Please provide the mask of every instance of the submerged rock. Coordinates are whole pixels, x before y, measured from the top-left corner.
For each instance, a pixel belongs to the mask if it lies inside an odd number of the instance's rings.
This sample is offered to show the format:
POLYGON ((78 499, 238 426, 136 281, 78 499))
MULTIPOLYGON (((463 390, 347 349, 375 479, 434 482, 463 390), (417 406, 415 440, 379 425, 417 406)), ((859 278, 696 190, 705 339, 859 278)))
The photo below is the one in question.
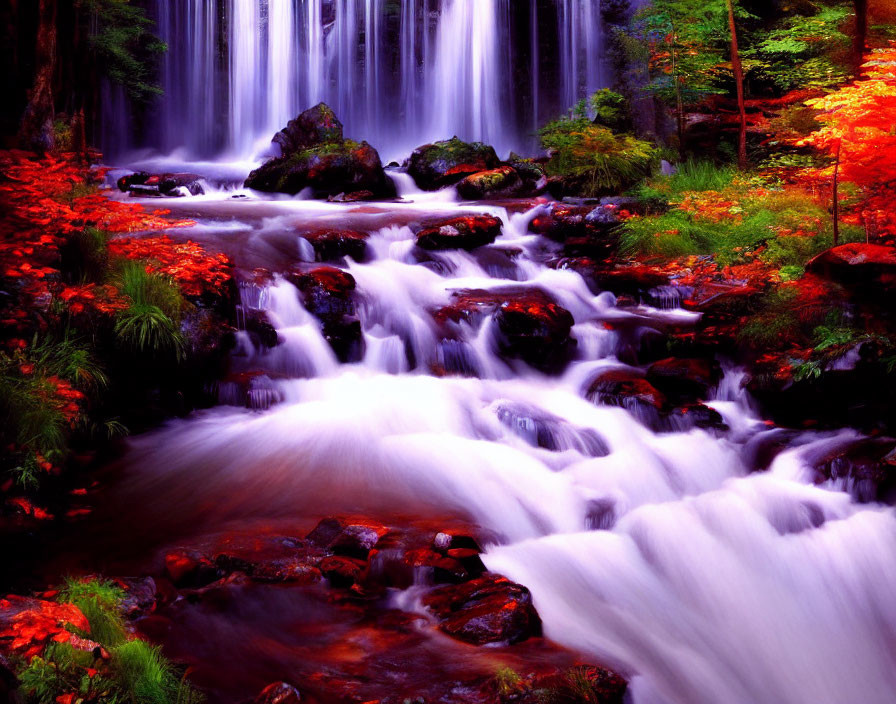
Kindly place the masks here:
POLYGON ((281 156, 273 158, 249 174, 245 184, 249 188, 265 192, 278 192, 294 195, 309 187, 317 198, 339 196, 349 200, 352 194, 362 194, 370 198, 391 198, 396 196, 395 185, 384 171, 378 152, 366 142, 357 143, 343 138, 342 126, 331 109, 323 103, 302 113, 275 136, 273 141, 280 146, 281 156))
POLYGON ((414 180, 418 187, 424 190, 435 190, 458 182, 467 176, 499 167, 500 161, 493 147, 478 142, 466 143, 455 136, 452 139, 418 147, 411 155, 408 165, 408 172, 414 180))
POLYGON ((469 251, 493 243, 501 233, 502 225, 500 219, 485 215, 472 215, 434 221, 428 221, 416 234, 416 241, 418 246, 427 250, 442 250, 463 249, 469 251))

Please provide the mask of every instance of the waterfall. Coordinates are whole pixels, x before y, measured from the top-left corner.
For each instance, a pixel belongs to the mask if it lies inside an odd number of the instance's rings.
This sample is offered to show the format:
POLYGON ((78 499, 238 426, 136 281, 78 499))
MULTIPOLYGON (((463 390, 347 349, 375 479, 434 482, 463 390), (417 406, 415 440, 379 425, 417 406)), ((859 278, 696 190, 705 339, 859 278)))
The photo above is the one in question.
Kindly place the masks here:
POLYGON ((540 119, 564 112, 570 105, 606 83, 600 4, 595 0, 533 0, 529 3, 495 0, 280 0, 148 0, 159 34, 169 47, 160 67, 162 94, 141 139, 128 141, 120 105, 108 104, 105 110, 103 147, 120 155, 125 144, 169 153, 179 149, 188 159, 221 158, 248 159, 261 157, 275 131, 302 110, 324 100, 335 109, 349 137, 369 140, 385 158, 404 158, 414 146, 458 134, 461 138, 490 142, 501 152, 524 149, 540 119), (518 91, 516 74, 532 74, 532 87, 518 91), (558 22, 540 28, 539 14, 557 12, 558 22))
POLYGON ((434 139, 455 134, 466 140, 479 140, 494 144, 499 148, 505 145, 495 142, 501 138, 506 125, 501 93, 501 82, 505 77, 497 69, 501 63, 498 27, 500 0, 449 0, 443 6, 438 35, 435 62, 432 68, 432 80, 427 80, 425 98, 428 111, 427 124, 434 139))

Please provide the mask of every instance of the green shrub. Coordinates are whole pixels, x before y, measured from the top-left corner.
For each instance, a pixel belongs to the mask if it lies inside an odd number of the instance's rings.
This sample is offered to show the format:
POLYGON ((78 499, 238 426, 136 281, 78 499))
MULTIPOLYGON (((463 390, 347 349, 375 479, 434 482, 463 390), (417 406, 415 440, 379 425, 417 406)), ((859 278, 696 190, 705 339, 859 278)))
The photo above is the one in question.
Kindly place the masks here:
POLYGON ((85 390, 98 390, 108 385, 108 379, 102 367, 94 358, 90 347, 80 339, 70 337, 71 333, 67 330, 60 335, 47 335, 42 338, 34 337, 28 351, 29 359, 47 375, 60 377, 85 390))
POLYGON ((656 161, 656 151, 653 145, 629 135, 615 135, 609 129, 593 123, 587 118, 562 118, 552 122, 541 129, 539 133, 542 145, 551 154, 546 166, 547 174, 580 182, 583 195, 595 196, 611 192, 622 192, 649 175, 656 161))
POLYGON ((0 351, 0 441, 7 450, 4 454, 6 467, 20 485, 33 487, 37 485, 40 471, 38 454, 44 461, 55 462, 62 459, 68 452, 66 419, 58 406, 48 401, 53 395, 56 387, 36 368, 32 374, 22 373, 22 366, 30 363, 24 355, 9 355, 0 351))
POLYGON ((141 306, 152 306, 157 308, 174 321, 179 323, 185 307, 185 302, 176 283, 173 279, 158 273, 147 272, 145 265, 138 261, 128 260, 120 265, 115 281, 116 286, 122 295, 129 299, 132 305, 141 306))
POLYGON ((632 129, 632 118, 628 101, 624 96, 609 89, 603 89, 594 93, 589 100, 590 106, 594 114, 594 122, 615 132, 619 133, 628 131, 632 129))

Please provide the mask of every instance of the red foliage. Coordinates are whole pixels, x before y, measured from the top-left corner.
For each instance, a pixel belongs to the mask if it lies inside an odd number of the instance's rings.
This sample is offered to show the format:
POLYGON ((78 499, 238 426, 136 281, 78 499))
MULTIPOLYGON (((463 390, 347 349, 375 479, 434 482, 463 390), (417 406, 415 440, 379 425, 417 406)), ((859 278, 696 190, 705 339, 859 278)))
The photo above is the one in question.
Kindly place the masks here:
MULTIPOLYGON (((0 198, 4 211, 0 226, 0 276, 16 280, 15 289, 25 296, 17 310, 7 312, 1 321, 3 325, 24 330, 27 326, 25 308, 45 310, 54 298, 66 302, 73 313, 93 310, 103 314, 112 314, 124 305, 112 287, 97 285, 67 287, 61 282, 59 269, 60 247, 68 236, 92 226, 112 233, 142 232, 191 226, 193 221, 167 219, 168 211, 160 210, 149 212, 140 205, 111 200, 94 187, 103 178, 102 170, 88 170, 66 155, 38 157, 26 152, 0 152, 0 198)), ((188 288, 195 289, 192 281, 188 281, 188 288)), ((220 280, 213 277, 213 286, 220 280)), ((216 265, 220 258, 212 257, 216 265)))
POLYGON ((4 654, 19 656, 26 660, 43 652, 44 648, 52 642, 69 643, 78 636, 66 629, 72 627, 83 632, 89 632, 90 626, 84 614, 74 605, 10 595, 0 600, 0 648, 4 654))
POLYGON ((157 237, 113 239, 109 244, 109 253, 131 259, 146 260, 148 271, 161 273, 171 277, 178 283, 183 293, 189 296, 199 296, 205 293, 219 292, 231 276, 231 265, 228 257, 222 254, 212 254, 204 250, 202 246, 192 241, 176 242, 166 235, 157 237))

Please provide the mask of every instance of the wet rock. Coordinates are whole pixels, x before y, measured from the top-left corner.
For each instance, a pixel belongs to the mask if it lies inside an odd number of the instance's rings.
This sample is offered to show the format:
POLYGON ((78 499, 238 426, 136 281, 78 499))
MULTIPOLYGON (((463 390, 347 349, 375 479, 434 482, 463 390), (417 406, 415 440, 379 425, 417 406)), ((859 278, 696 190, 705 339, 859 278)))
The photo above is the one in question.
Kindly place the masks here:
POLYGON ((807 271, 839 283, 851 290, 878 296, 882 294, 889 296, 896 295, 896 247, 875 244, 859 243, 850 243, 833 248, 819 254, 808 263, 807 271))
MULTIPOLYGON (((600 667, 588 665, 582 665, 558 674, 541 678, 534 683, 534 689, 551 692, 550 701, 566 704, 577 704, 581 702, 592 704, 623 704, 627 687, 626 680, 613 671, 600 667)), ((540 697, 534 701, 544 700, 540 697)))
POLYGON ((393 198, 396 194, 394 183, 385 173, 378 152, 366 142, 357 143, 343 138, 341 124, 327 105, 321 104, 301 114, 273 139, 281 147, 281 156, 273 158, 249 174, 245 186, 263 192, 278 192, 294 195, 309 187, 316 197, 340 196, 347 198, 366 191, 371 198, 393 198))
POLYGON ((424 571, 431 582, 436 584, 449 583, 459 583, 469 580, 473 574, 480 574, 485 571, 477 552, 468 555, 466 551, 463 552, 463 559, 438 552, 428 548, 419 548, 407 552, 404 557, 404 563, 414 571, 416 584, 423 581, 420 572, 424 571), (475 566, 472 573, 464 566, 464 560, 475 566))
POLYGON ((667 408, 667 398, 645 378, 632 371, 621 369, 614 369, 603 372, 593 381, 588 390, 587 395, 590 400, 606 405, 628 408, 633 405, 650 407, 657 410, 663 410, 667 408))
MULTIPOLYGON (((616 265, 609 267, 596 266, 591 259, 592 266, 582 273, 590 277, 598 291, 610 291, 618 296, 624 294, 633 296, 639 300, 644 300, 652 304, 654 297, 652 291, 670 284, 668 276, 652 267, 644 265, 616 265)), ((574 266, 569 266, 575 270, 580 270, 574 266)))
POLYGON ((324 103, 319 103, 288 122, 286 127, 279 132, 273 137, 272 142, 279 146, 281 155, 287 155, 312 146, 324 143, 336 143, 344 141, 343 126, 331 108, 324 103))
POLYGON ((468 290, 455 292, 455 302, 433 313, 435 320, 441 324, 464 322, 476 325, 487 315, 492 315, 497 323, 496 340, 501 353, 506 357, 520 359, 542 371, 553 372, 563 368, 569 360, 576 344, 570 333, 574 322, 571 314, 540 289, 503 288, 490 290, 468 290))
POLYGON ((345 526, 341 532, 333 539, 327 547, 336 554, 348 556, 366 560, 369 554, 381 537, 388 533, 388 528, 379 525, 351 524, 345 526))
POLYGON ((321 321, 323 335, 340 360, 345 363, 359 361, 363 356, 363 337, 360 322, 355 315, 356 310, 353 295, 355 288, 355 280, 349 273, 334 267, 319 267, 309 271, 290 274, 287 278, 301 291, 304 307, 321 321))
POLYGON ((349 257, 359 262, 364 261, 367 251, 367 241, 370 235, 358 231, 329 229, 310 232, 300 235, 312 245, 317 261, 324 262, 337 261, 345 257, 349 257))
POLYGON ((615 209, 601 206, 584 206, 554 203, 533 219, 529 229, 536 233, 563 244, 563 257, 588 257, 598 261, 608 258, 614 254, 618 246, 618 235, 619 223, 615 209))
POLYGON ((472 250, 493 243, 501 233, 502 223, 498 218, 484 215, 472 215, 441 220, 425 222, 422 228, 416 234, 416 242, 419 247, 428 250, 450 250, 457 249, 472 250))
POLYGON ((212 561, 197 552, 188 550, 179 550, 168 553, 164 558, 165 574, 177 588, 196 588, 205 586, 217 580, 219 576, 217 569, 212 561))
POLYGON ((840 487, 844 488, 860 502, 880 501, 892 504, 896 503, 896 440, 889 438, 873 438, 860 440, 832 450, 817 458, 813 464, 816 476, 816 482, 832 481, 840 487))
POLYGON ((717 362, 709 359, 677 358, 672 357, 657 361, 648 368, 647 379, 655 387, 669 396, 692 399, 705 398, 709 388, 716 385, 721 377, 721 369, 717 362))
POLYGON ((189 173, 174 173, 152 174, 145 172, 137 172, 121 177, 117 182, 118 189, 123 192, 127 192, 132 195, 146 197, 180 197, 186 195, 201 195, 205 193, 201 183, 201 175, 189 173))
POLYGON ((333 587, 340 588, 349 588, 362 582, 367 569, 367 563, 363 560, 341 556, 330 556, 323 559, 320 564, 320 571, 333 587))
POLYGON ((456 183, 469 175, 494 169, 500 166, 500 160, 492 147, 478 142, 466 143, 455 136, 452 139, 418 147, 411 155, 408 165, 408 171, 419 188, 426 190, 435 190, 456 183))
POLYGON ((324 518, 307 537, 308 541, 324 549, 339 555, 365 560, 381 538, 389 532, 388 527, 375 523, 365 523, 351 522, 338 518, 324 518))
POLYGON ((460 197, 467 200, 478 200, 490 198, 508 198, 523 195, 526 187, 518 172, 512 166, 502 166, 495 169, 480 172, 466 177, 458 183, 457 190, 460 197))
POLYGON ((499 332, 499 346, 504 355, 521 359, 536 368, 546 372, 558 371, 566 365, 576 344, 570 333, 575 320, 569 312, 554 302, 545 294, 530 293, 529 295, 504 302, 495 314, 499 332))
POLYGON ((296 704, 302 701, 299 691, 294 687, 284 682, 279 682, 268 685, 253 701, 253 704, 296 704))
POLYGON ((702 403, 695 403, 677 407, 671 410, 667 417, 670 426, 659 426, 657 430, 674 430, 686 431, 695 427, 707 430, 727 431, 728 427, 720 413, 714 409, 702 403))
POLYGON ((129 618, 134 618, 147 613, 152 609, 156 602, 157 587, 156 582, 151 576, 137 579, 120 579, 115 581, 124 589, 126 595, 121 604, 122 613, 129 618))
POLYGON ((477 645, 502 642, 516 643, 541 634, 541 622, 534 608, 529 590, 498 575, 487 574, 479 578, 462 584, 437 588, 423 598, 423 604, 440 619, 439 628, 452 637, 477 645))
POLYGON ((265 347, 270 349, 280 344, 279 336, 276 329, 271 323, 265 311, 251 309, 247 310, 243 310, 243 322, 246 330, 250 335, 253 342, 257 346, 265 347))
POLYGON ((506 426, 532 446, 554 451, 575 450, 588 457, 603 457, 610 453, 605 441, 591 428, 577 429, 561 418, 547 413, 538 409, 517 404, 501 404, 496 410, 497 417, 506 426))

